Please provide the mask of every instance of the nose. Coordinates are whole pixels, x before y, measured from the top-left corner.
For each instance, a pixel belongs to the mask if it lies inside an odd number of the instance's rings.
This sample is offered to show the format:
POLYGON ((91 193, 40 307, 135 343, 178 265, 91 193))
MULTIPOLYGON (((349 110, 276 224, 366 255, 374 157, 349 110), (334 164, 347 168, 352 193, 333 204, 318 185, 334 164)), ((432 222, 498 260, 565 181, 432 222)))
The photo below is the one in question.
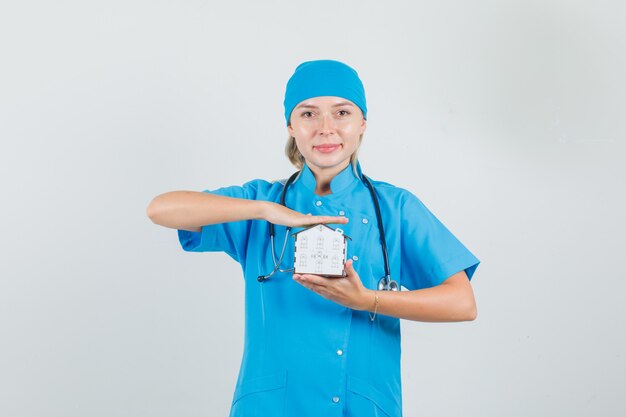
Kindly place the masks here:
POLYGON ((331 114, 325 113, 320 119, 320 133, 323 135, 328 135, 333 133, 334 131, 334 121, 331 114))

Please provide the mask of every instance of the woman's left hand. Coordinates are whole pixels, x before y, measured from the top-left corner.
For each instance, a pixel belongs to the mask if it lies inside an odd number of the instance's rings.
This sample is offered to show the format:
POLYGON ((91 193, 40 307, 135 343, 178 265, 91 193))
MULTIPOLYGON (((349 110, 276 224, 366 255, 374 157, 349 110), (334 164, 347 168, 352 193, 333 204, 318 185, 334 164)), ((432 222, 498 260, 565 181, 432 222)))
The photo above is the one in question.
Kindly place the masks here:
POLYGON ((293 279, 300 284, 309 289, 330 300, 349 308, 357 310, 367 310, 374 302, 374 296, 368 296, 371 291, 364 287, 358 275, 353 267, 353 262, 351 259, 345 262, 345 269, 347 276, 343 278, 329 278, 318 275, 306 274, 293 274, 293 279))

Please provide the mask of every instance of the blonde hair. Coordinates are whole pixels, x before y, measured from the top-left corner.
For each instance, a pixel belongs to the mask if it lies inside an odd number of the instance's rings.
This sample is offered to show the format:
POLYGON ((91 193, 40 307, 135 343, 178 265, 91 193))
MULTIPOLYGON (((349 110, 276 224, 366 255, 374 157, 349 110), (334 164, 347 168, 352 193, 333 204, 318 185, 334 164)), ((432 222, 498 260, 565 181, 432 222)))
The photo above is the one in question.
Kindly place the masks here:
MULTIPOLYGON (((304 165, 304 158, 298 149, 294 136, 290 136, 287 141, 285 148, 285 153, 289 160, 297 169, 301 170, 304 165)), ((350 162, 356 175, 357 171, 356 167, 358 158, 358 153, 363 137, 363 133, 359 137, 359 146, 355 152, 351 155, 350 162)))

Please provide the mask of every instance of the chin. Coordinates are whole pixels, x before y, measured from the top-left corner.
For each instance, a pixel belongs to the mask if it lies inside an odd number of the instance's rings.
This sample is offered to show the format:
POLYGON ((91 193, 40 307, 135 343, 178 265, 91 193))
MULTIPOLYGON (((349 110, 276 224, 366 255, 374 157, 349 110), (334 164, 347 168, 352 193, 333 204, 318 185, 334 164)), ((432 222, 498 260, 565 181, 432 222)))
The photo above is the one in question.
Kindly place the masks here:
MULTIPOLYGON (((345 163, 346 163, 346 159, 330 160, 327 159, 323 160, 318 159, 314 158, 314 159, 309 160, 311 164, 313 164, 318 167, 323 169, 332 168, 336 167, 345 163)), ((347 163, 349 164, 349 157, 347 163)))

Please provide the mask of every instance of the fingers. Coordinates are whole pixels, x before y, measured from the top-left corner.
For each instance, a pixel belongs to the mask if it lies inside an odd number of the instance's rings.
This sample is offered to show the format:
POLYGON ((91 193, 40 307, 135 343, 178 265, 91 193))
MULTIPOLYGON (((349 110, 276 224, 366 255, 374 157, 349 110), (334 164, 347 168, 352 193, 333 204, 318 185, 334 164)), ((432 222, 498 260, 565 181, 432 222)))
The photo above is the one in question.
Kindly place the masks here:
POLYGON ((348 283, 348 280, 337 278, 329 278, 321 276, 309 274, 293 274, 293 279, 299 284, 325 298, 347 307, 352 308, 356 305, 354 301, 355 296, 358 292, 358 288, 355 288, 354 285, 348 283))
POLYGON ((306 224, 344 224, 348 223, 349 219, 343 216, 312 216, 309 214, 305 220, 306 224))
POLYGON ((325 284, 324 278, 315 275, 309 274, 293 274, 293 278, 298 282, 302 283, 306 283, 310 285, 320 286, 324 286, 325 284))
POLYGON ((349 219, 347 217, 343 216, 328 216, 324 218, 327 219, 323 222, 326 223, 331 223, 344 224, 348 223, 349 219))
POLYGON ((318 277, 311 275, 306 274, 304 275, 298 274, 294 274, 293 277, 294 281, 306 288, 319 294, 320 295, 324 296, 327 294, 326 287, 325 283, 317 281, 318 277))
POLYGON ((352 259, 349 259, 345 262, 344 267, 348 281, 353 283, 357 285, 358 286, 362 286, 360 278, 358 274, 354 268, 353 261, 352 259))

